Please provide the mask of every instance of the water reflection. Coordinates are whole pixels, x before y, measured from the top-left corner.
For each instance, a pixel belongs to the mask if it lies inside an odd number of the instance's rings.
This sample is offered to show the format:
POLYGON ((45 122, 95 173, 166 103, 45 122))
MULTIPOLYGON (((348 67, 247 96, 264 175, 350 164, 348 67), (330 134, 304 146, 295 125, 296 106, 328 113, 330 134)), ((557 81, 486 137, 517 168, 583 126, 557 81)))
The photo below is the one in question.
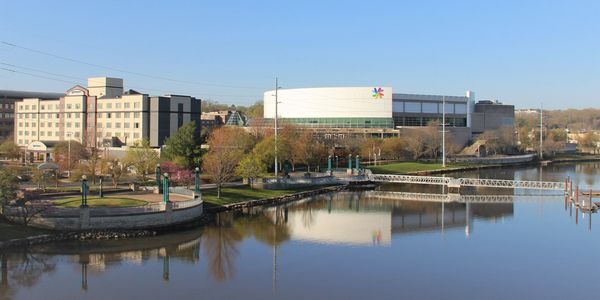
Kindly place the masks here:
MULTIPOLYGON (((109 291, 101 288, 109 283, 121 289, 136 288, 124 295, 133 298, 146 289, 151 297, 160 297, 160 290, 175 293, 183 288, 199 293, 226 298, 244 297, 255 286, 256 297, 273 298, 292 289, 300 299, 339 289, 322 289, 312 293, 298 290, 293 287, 298 279, 316 285, 312 280, 325 280, 320 273, 351 279, 361 279, 367 288, 378 288, 377 284, 363 278, 356 278, 322 267, 330 264, 338 268, 356 263, 373 280, 387 282, 388 277, 378 277, 379 271, 408 283, 415 279, 401 277, 394 266, 414 264, 422 260, 450 264, 449 270, 457 267, 450 258, 467 251, 474 263, 466 274, 487 273, 472 266, 489 262, 488 255, 503 260, 507 250, 501 241, 509 241, 515 250, 523 243, 523 254, 532 249, 540 251, 532 242, 539 236, 546 244, 551 236, 535 226, 539 220, 544 220, 546 226, 554 226, 547 232, 566 232, 582 221, 578 210, 564 201, 563 197, 543 193, 506 189, 470 190, 464 195, 448 195, 439 187, 386 185, 374 191, 332 193, 281 206, 255 208, 219 214, 213 225, 175 234, 121 241, 95 241, 54 243, 0 253, 0 299, 73 298, 89 295, 93 298, 106 298, 109 291), (440 247, 455 255, 444 258, 444 254, 429 254, 430 247, 440 247), (489 228, 500 221, 516 224, 494 231, 489 228), (552 220, 535 213, 546 204, 552 220), (479 260, 476 252, 468 245, 477 245, 487 256, 479 260), (138 270, 141 283, 135 286, 131 271, 138 270), (68 285, 48 292, 48 284, 68 285), (109 281, 111 276, 120 276, 119 282, 109 281), (436 243, 452 238, 452 244, 436 243), (258 287, 269 290, 267 294, 257 291, 258 287), (372 262, 380 268, 368 269, 372 262), (65 276, 79 280, 60 280, 65 276), (154 279, 165 283, 156 286, 154 279), (404 255, 413 259, 403 261, 404 255), (562 221, 568 222, 569 227, 562 225, 562 221), (368 256, 369 263, 362 261, 368 256), (379 255, 385 258, 378 262, 379 255)), ((460 174, 461 177, 475 176, 508 179, 539 180, 563 180, 566 175, 592 186, 596 184, 595 163, 585 168, 572 166, 550 166, 542 173, 536 168, 484 171, 460 174)), ((458 275, 438 269, 427 270, 427 265, 416 264, 414 270, 421 268, 449 280, 458 275)), ((526 266, 529 262, 521 259, 521 254, 509 257, 526 266)), ((503 270, 487 264, 488 269, 507 275, 503 270)), ((590 231, 592 215, 588 213, 586 222, 590 231)), ((574 234, 569 230, 564 236, 574 239, 574 234)), ((549 248, 569 245, 556 242, 549 248)), ((358 293, 358 288, 344 287, 358 293)), ((346 298, 359 298, 360 293, 346 298)), ((508 276, 495 278, 502 281, 508 276)))

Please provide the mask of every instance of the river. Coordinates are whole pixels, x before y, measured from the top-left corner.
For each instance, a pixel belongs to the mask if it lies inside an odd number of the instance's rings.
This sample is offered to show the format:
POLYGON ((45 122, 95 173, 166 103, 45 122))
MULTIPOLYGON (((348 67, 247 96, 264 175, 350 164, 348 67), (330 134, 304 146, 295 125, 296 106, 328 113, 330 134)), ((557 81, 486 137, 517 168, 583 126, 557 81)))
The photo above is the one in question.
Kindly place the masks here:
MULTIPOLYGON (((213 225, 173 234, 121 241, 67 242, 40 245, 1 253, 0 299, 370 299, 594 299, 596 285, 600 280, 600 269, 596 268, 600 239, 592 221, 596 222, 596 214, 583 214, 565 206, 562 192, 495 189, 473 189, 464 191, 469 195, 482 196, 499 195, 497 202, 481 197, 489 203, 444 203, 394 199, 395 195, 417 192, 432 196, 442 193, 441 187, 385 185, 374 191, 343 192, 319 196, 282 206, 221 213, 213 225)), ((446 176, 533 180, 564 181, 568 175, 583 188, 600 189, 599 163, 582 163, 537 167, 508 168, 455 173, 446 176)))

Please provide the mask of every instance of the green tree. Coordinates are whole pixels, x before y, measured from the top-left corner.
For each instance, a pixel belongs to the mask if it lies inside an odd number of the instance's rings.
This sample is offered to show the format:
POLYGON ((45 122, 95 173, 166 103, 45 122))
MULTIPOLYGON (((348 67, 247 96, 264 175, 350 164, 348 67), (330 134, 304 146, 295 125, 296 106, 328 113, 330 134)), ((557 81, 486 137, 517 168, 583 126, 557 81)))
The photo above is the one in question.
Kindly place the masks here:
POLYGON ((165 148, 162 154, 167 159, 183 167, 191 169, 198 165, 199 158, 202 154, 199 141, 198 141, 196 133, 196 123, 193 121, 184 125, 177 130, 176 133, 169 137, 165 142, 165 148))
POLYGON ((153 173, 159 161, 159 155, 157 151, 149 146, 149 142, 146 140, 140 141, 142 142, 137 142, 127 150, 125 156, 122 161, 126 165, 131 166, 134 168, 139 179, 143 181, 145 178, 146 174, 150 174, 153 173))
POLYGON ((13 138, 11 137, 12 138, 8 138, 1 144, 0 145, 0 155, 9 159, 16 159, 20 157, 20 149, 14 142, 13 138))
POLYGON ((246 109, 246 115, 250 118, 262 118, 264 114, 264 104, 262 100, 260 100, 246 109))
POLYGON ((0 169, 0 200, 1 204, 7 204, 10 200, 14 199, 19 188, 18 180, 12 170, 0 169))
POLYGON ((254 179, 262 177, 267 171, 266 165, 261 158, 257 153, 253 151, 242 159, 238 165, 235 170, 237 175, 248 179, 250 187, 253 188, 254 179))
POLYGON ((106 161, 108 171, 111 176, 112 183, 114 188, 116 188, 121 177, 127 173, 130 165, 130 162, 126 160, 122 161, 116 158, 107 158, 106 161))

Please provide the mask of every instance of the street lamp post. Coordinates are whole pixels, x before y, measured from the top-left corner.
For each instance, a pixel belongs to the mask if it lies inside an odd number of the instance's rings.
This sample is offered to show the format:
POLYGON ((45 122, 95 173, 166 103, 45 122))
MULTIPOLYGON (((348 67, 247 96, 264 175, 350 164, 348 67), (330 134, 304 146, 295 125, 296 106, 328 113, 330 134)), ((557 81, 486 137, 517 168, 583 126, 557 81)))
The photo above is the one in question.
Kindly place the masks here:
POLYGON ((167 173, 164 174, 163 185, 163 203, 166 204, 169 202, 169 174, 167 173))
POLYGON ((328 170, 327 168, 328 173, 330 173, 331 175, 332 169, 332 157, 330 154, 328 157, 328 170))
POLYGON ((102 198, 103 198, 103 178, 100 178, 99 181, 99 197, 102 198))
POLYGON ((200 171, 199 167, 196 167, 195 170, 195 191, 196 193, 200 191, 200 179, 199 174, 200 176, 200 171))
POLYGON ((157 164, 156 167, 155 171, 156 179, 156 184, 160 195, 161 191, 162 193, 161 180, 160 175, 161 177, 161 171, 160 164, 157 164))
POLYGON ((82 176, 81 185, 81 206, 79 207, 87 207, 87 203, 88 189, 87 179, 85 175, 82 176))
POLYGON ((339 167, 339 156, 337 155, 335 156, 336 162, 336 169, 340 168, 339 167))

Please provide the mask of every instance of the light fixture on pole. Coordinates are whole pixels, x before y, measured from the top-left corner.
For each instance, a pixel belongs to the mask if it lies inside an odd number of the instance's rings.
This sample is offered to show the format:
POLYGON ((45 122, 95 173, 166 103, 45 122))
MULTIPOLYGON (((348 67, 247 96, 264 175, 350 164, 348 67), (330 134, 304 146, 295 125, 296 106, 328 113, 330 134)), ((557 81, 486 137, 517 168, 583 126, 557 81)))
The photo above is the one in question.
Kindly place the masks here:
POLYGON ((443 103, 442 122, 442 167, 445 168, 446 166, 446 162, 445 143, 445 134, 446 132, 445 127, 446 123, 445 112, 446 101, 445 100, 445 96, 443 96, 443 103))
POLYGON ((541 161, 543 158, 543 102, 541 103, 540 112, 540 143, 539 148, 540 146, 539 155, 541 161))
POLYGON ((276 78, 275 101, 275 107, 274 128, 274 135, 275 143, 274 148, 275 152, 274 155, 275 177, 279 176, 278 175, 278 145, 277 147, 278 141, 278 92, 279 86, 278 82, 278 78, 276 78))

